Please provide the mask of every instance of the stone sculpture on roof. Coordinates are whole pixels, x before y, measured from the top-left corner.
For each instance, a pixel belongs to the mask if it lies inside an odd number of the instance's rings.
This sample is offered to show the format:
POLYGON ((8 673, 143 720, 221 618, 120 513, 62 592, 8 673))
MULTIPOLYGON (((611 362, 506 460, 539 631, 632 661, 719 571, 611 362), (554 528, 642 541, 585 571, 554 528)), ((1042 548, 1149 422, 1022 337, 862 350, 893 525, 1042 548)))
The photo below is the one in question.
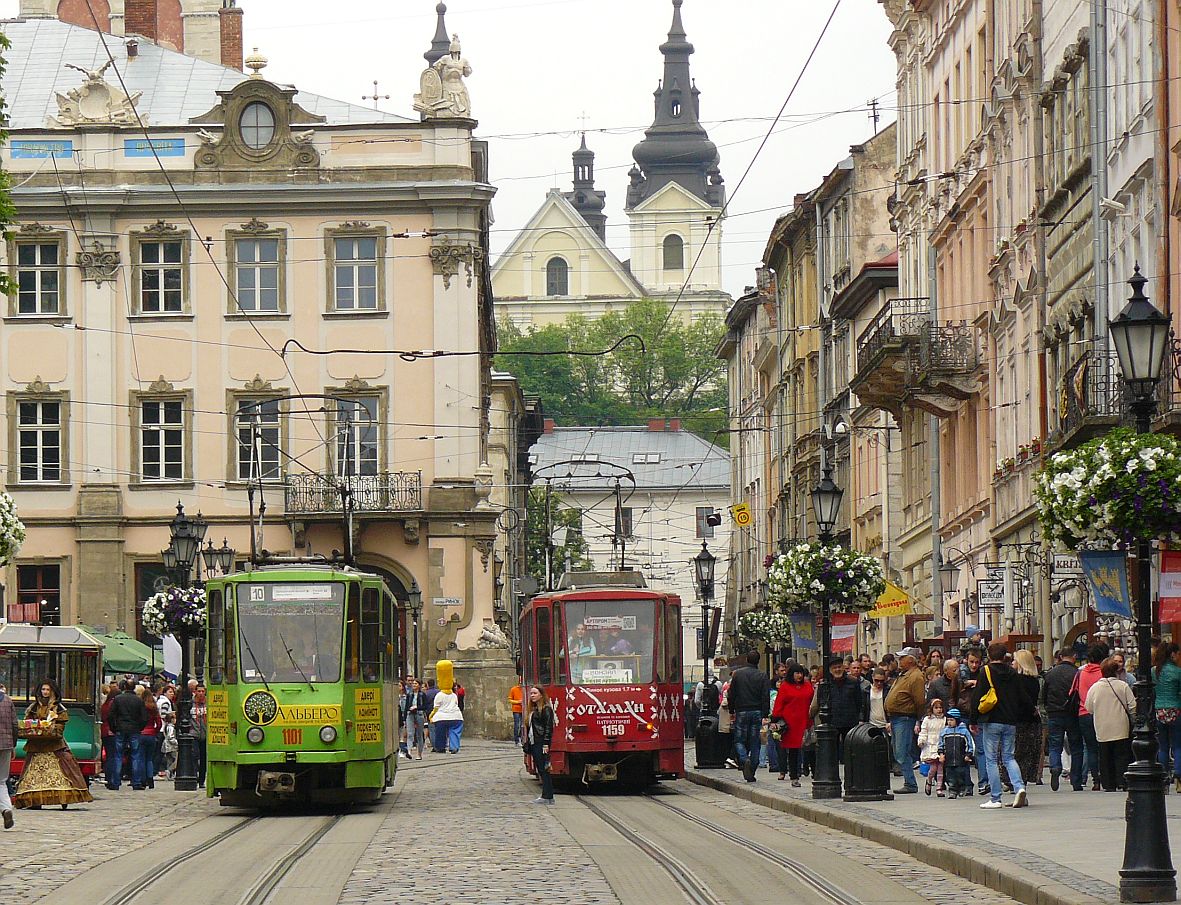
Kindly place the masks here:
POLYGON ((83 84, 64 93, 54 92, 59 109, 57 115, 48 117, 48 126, 55 128, 66 128, 84 125, 139 125, 135 107, 143 92, 136 92, 129 97, 120 87, 106 83, 104 76, 113 61, 109 61, 97 70, 89 70, 71 63, 66 63, 65 68, 76 70, 84 75, 83 84))
POLYGON ((463 78, 472 75, 472 68, 466 59, 462 57, 460 41, 457 34, 452 37, 449 54, 439 58, 424 71, 420 78, 420 92, 414 96, 414 109, 422 115, 423 119, 457 118, 471 118, 470 96, 463 78))

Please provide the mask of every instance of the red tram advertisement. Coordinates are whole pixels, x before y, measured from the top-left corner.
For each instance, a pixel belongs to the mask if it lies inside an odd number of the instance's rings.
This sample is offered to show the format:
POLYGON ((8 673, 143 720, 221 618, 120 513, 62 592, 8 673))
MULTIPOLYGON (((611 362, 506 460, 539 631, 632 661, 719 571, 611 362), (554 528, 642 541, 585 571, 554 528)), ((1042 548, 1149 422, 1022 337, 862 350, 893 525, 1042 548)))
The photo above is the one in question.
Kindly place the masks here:
POLYGON ((585 572, 564 574, 557 591, 540 593, 523 608, 520 619, 521 659, 526 686, 542 685, 553 707, 556 723, 550 751, 551 772, 556 782, 594 783, 617 780, 637 787, 684 775, 684 743, 682 697, 681 606, 679 596, 648 589, 640 572, 597 573, 585 572))

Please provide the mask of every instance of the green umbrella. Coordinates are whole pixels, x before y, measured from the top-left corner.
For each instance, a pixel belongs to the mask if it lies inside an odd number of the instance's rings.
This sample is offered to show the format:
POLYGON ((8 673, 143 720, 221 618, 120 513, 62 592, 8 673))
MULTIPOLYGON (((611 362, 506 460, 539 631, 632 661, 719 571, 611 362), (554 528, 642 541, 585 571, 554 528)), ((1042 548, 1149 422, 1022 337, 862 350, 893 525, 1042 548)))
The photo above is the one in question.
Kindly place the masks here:
POLYGON ((123 673, 146 674, 151 672, 153 662, 163 663, 159 657, 153 658, 153 653, 150 647, 139 642, 124 632, 118 630, 109 634, 93 633, 104 644, 104 656, 105 670, 109 673, 123 673))

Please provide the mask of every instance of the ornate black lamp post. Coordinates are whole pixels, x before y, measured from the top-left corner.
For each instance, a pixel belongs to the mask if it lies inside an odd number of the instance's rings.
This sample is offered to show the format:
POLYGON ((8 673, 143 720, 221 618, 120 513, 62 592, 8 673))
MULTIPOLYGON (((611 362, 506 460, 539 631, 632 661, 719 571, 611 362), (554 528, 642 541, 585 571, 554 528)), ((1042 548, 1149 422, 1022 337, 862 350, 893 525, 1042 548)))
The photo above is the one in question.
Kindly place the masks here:
MULTIPOLYGON (((1137 540, 1137 681, 1133 687, 1137 708, 1132 747, 1135 759, 1125 775, 1128 793, 1124 860, 1120 873, 1120 898, 1122 902, 1170 902, 1176 900, 1176 872, 1172 865, 1166 817, 1165 771, 1158 761, 1151 662, 1152 650, 1151 554, 1152 538, 1144 534, 1137 540)), ((1156 407, 1155 390, 1159 382, 1169 338, 1170 319, 1151 304, 1142 291, 1147 281, 1137 267, 1131 280, 1132 294, 1126 307, 1108 324, 1124 380, 1133 395, 1133 408, 1139 433, 1149 433, 1156 407)))
MULTIPOLYGON (((812 786, 812 797, 818 799, 840 798, 842 789, 839 773, 838 733, 831 725, 830 678, 827 664, 831 656, 831 615, 829 597, 824 593, 821 608, 821 648, 823 693, 820 698, 819 721, 817 732, 816 772, 812 786)), ((831 543, 844 491, 833 481, 831 466, 826 465, 822 479, 812 492, 812 501, 821 543, 831 543)))
POLYGON ((415 677, 421 677, 419 665, 419 621, 422 610, 422 592, 415 579, 412 579, 412 584, 407 593, 408 601, 407 607, 413 623, 413 668, 415 677))
MULTIPOLYGON (((190 655, 190 636, 185 632, 178 636, 182 653, 178 706, 177 737, 178 746, 175 785, 176 791, 195 791, 197 787, 195 756, 191 717, 192 697, 187 681, 191 672, 190 655)), ((170 525, 170 546, 162 554, 165 566, 174 572, 176 587, 188 588, 190 573, 196 560, 208 526, 200 514, 195 518, 187 517, 182 504, 178 502, 176 515, 170 525)), ((230 559, 232 565, 233 554, 231 550, 230 559)))
POLYGON ((703 684, 708 679, 710 651, 709 646, 711 601, 714 594, 716 557, 708 551, 707 543, 703 541, 701 550, 693 560, 696 583, 701 600, 702 616, 702 632, 703 684))

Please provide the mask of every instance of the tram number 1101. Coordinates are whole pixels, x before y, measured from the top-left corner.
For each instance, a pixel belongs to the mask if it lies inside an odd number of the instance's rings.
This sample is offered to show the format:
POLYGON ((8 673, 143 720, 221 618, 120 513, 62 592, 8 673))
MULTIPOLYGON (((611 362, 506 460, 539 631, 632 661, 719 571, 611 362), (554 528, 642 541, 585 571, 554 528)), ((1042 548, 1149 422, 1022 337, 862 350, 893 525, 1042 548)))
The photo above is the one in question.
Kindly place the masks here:
POLYGON ((603 726, 603 733, 605 737, 622 737, 625 733, 625 724, 607 724, 603 726))
POLYGON ((282 731, 284 745, 301 745, 303 732, 302 728, 284 728, 282 731))

